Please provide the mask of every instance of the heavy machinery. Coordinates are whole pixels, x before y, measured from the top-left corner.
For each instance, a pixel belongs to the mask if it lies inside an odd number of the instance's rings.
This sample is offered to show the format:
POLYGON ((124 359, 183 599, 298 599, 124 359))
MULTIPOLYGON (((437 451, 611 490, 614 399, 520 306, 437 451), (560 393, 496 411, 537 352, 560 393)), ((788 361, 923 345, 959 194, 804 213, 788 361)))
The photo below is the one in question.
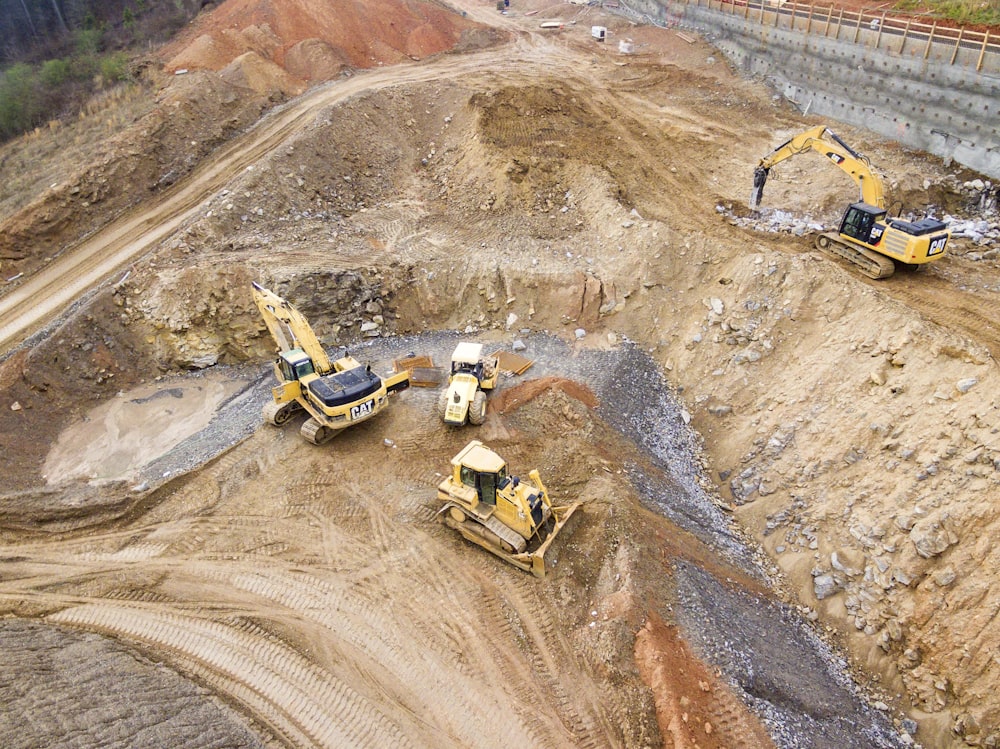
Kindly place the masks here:
POLYGON ((439 410, 442 420, 447 424, 463 426, 467 421, 474 425, 481 425, 486 419, 487 392, 495 388, 499 374, 499 366, 497 357, 483 358, 483 345, 478 343, 460 342, 456 347, 452 355, 450 371, 447 386, 439 398, 439 410))
POLYGON ((346 355, 331 362, 304 316, 287 301, 257 283, 253 283, 253 297, 277 346, 278 356, 273 367, 279 384, 272 389, 273 400, 264 406, 264 421, 279 427, 303 408, 310 415, 300 429, 303 438, 314 444, 323 444, 338 434, 341 430, 371 417, 383 410, 388 404, 388 395, 410 387, 409 370, 382 378, 352 357, 346 355))
POLYGON ((794 137, 760 160, 755 170, 750 208, 755 210, 759 206, 765 184, 771 169, 786 158, 811 150, 825 156, 850 176, 858 184, 860 200, 847 206, 838 231, 818 234, 814 242, 819 249, 844 258, 856 265, 868 276, 875 279, 884 278, 894 274, 896 261, 915 268, 944 256, 950 232, 946 223, 931 217, 912 222, 888 217, 882 181, 872 168, 868 159, 854 150, 825 126, 817 126, 794 137))
POLYGON ((452 472, 438 487, 438 497, 444 504, 438 513, 439 520, 474 543, 488 550, 519 568, 540 577, 545 575, 544 554, 579 506, 579 502, 563 505, 554 505, 536 469, 528 473, 533 485, 522 481, 517 477, 508 475, 506 463, 500 456, 477 440, 472 440, 451 460, 452 472))

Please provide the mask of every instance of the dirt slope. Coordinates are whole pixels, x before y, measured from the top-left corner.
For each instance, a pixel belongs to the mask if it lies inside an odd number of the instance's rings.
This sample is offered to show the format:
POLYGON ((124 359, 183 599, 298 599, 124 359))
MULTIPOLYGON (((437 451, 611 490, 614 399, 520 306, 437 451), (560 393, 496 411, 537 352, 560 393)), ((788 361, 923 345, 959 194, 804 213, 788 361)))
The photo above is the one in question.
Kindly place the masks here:
MULTIPOLYGON (((856 711, 872 745, 903 746, 907 739, 884 729, 893 719, 924 746, 990 745, 997 737, 995 581, 998 483, 996 325, 1000 275, 992 240, 955 237, 951 256, 925 271, 871 283, 808 248, 809 239, 744 227, 752 166, 774 144, 811 124, 733 73, 709 47, 673 31, 637 27, 587 6, 528 4, 503 17, 489 4, 463 1, 447 29, 472 29, 469 19, 500 25, 476 43, 510 37, 506 45, 353 76, 309 92, 249 128, 251 115, 296 91, 295 50, 309 48, 302 28, 325 28, 307 2, 283 12, 229 0, 201 19, 163 58, 189 67, 200 49, 206 71, 175 77, 147 118, 115 135, 106 162, 86 162, 52 194, 41 194, 0 226, 22 281, 3 290, 4 321, 48 292, 14 296, 80 250, 45 255, 91 227, 94 252, 127 235, 112 284, 0 365, 0 432, 6 467, 0 540, 9 571, 0 588, 4 612, 115 635, 226 697, 272 745, 559 746, 797 746, 823 735, 840 746, 865 743, 836 718, 856 711), (261 370, 272 349, 248 294, 250 280, 263 280, 300 306, 329 345, 360 345, 362 325, 375 328, 391 350, 394 335, 453 329, 509 347, 516 337, 549 332, 573 345, 546 364, 565 379, 572 360, 636 341, 676 386, 681 401, 656 428, 632 435, 609 414, 553 389, 497 399, 483 436, 525 471, 537 465, 557 493, 585 501, 583 520, 561 546, 553 576, 536 582, 445 533, 433 520, 433 489, 449 458, 472 434, 443 429, 433 418, 434 391, 410 391, 383 417, 319 450, 307 449, 293 431, 259 430, 218 457, 244 427, 215 442, 200 436, 167 462, 90 482, 43 474, 62 428, 97 416, 88 410, 168 375, 207 368, 236 383, 250 361, 261 370), (659 503, 658 471, 725 506, 763 546, 802 622, 812 619, 851 654, 859 678, 885 702, 884 726, 844 695, 823 701, 811 655, 787 661, 754 637, 786 645, 775 600, 751 568, 690 528, 681 501, 659 503), (149 141, 161 148, 174 183, 113 224, 120 209, 161 179, 137 146, 149 141), (71 196, 104 178, 108 212, 71 196), (761 616, 723 617, 723 601, 757 601, 761 616), (672 430, 689 419, 705 440, 703 457, 672 430), (187 127, 214 135, 192 150, 180 147, 187 127), (213 29, 228 29, 233 48, 219 59, 213 29), (603 46, 588 35, 598 21, 612 32, 603 46), (209 465, 175 478, 188 459, 209 465), (741 660, 755 650, 765 654, 749 671, 741 660), (540 31, 545 19, 562 19, 563 29, 540 31), (31 227, 44 239, 31 252, 31 227), (637 53, 617 53, 626 37, 637 53)), ((966 175, 847 127, 837 130, 892 177, 892 191, 957 216, 971 211, 966 175)), ((817 221, 832 221, 850 192, 837 173, 792 162, 768 188, 768 204, 817 221)), ((641 380, 621 370, 613 399, 622 419, 650 411, 641 380)), ((426 56, 409 48, 418 23, 375 62, 426 56)), ((159 397, 149 407, 181 414, 174 397, 159 397)))

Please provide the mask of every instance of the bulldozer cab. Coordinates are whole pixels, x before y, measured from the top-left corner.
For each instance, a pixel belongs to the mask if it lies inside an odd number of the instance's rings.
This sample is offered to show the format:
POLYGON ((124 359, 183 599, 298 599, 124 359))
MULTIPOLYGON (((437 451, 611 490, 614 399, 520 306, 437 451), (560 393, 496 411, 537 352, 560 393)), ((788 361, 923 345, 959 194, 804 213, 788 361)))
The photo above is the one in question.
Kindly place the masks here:
POLYGON ((292 349, 290 350, 281 352, 278 360, 278 364, 282 377, 286 381, 291 381, 300 380, 310 375, 315 374, 315 369, 311 358, 301 349, 292 349))
POLYGON ((498 489, 506 485, 508 479, 506 463, 495 453, 477 441, 472 441, 453 461, 455 472, 454 480, 476 491, 478 502, 495 507, 498 489))
POLYGON ((463 483, 475 489, 480 503, 492 506, 496 505, 497 489, 505 483, 505 469, 500 474, 488 472, 479 472, 469 468, 463 468, 462 473, 463 483))

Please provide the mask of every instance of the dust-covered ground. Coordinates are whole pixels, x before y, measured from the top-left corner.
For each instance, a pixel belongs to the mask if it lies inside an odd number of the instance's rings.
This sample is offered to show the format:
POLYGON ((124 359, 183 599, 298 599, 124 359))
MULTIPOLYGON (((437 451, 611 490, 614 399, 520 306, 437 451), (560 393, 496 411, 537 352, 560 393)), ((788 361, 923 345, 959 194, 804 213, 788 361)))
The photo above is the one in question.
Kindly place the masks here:
MULTIPOLYGON (((796 227, 835 222, 854 186, 828 164, 792 160, 768 186, 763 217, 745 207, 756 159, 815 121, 799 116, 764 88, 734 76, 717 53, 687 33, 639 26, 590 6, 517 3, 503 16, 490 3, 462 0, 451 15, 399 6, 382 6, 389 42, 367 46, 368 64, 340 49, 309 3, 289 3, 280 23, 264 8, 231 0, 203 14, 157 61, 173 78, 149 74, 155 98, 125 101, 138 119, 117 129, 86 158, 87 120, 75 125, 82 160, 57 183, 4 201, 2 268, 9 300, 65 262, 126 234, 104 261, 106 280, 0 363, 5 484, 0 508, 1 600, 11 643, 69 626, 118 640, 74 639, 96 661, 122 644, 136 655, 126 677, 146 685, 151 662, 194 680, 183 710, 199 710, 207 690, 241 716, 218 745, 240 745, 249 730, 265 745, 562 746, 942 746, 997 743, 995 592, 998 474, 996 223, 973 176, 848 127, 832 126, 886 174, 890 194, 912 209, 928 206, 958 227, 949 255, 927 269, 873 282, 815 251, 796 227), (250 281, 261 281, 300 307, 328 347, 346 346, 381 365, 413 351, 443 362, 459 337, 509 349, 520 339, 536 365, 494 393, 486 425, 455 431, 438 423, 434 388, 406 390, 385 413, 317 449, 288 429, 260 426, 273 346, 250 297, 250 281), (556 544, 550 576, 537 581, 453 535, 435 520, 435 487, 456 451, 474 436, 496 448, 520 474, 537 467, 556 497, 583 501, 583 510, 556 544), (788 211, 790 232, 766 231, 775 210, 788 211), (589 35, 596 23, 610 29, 604 44, 589 35)), ((8 716, 42 713, 40 699, 92 716, 94 726, 122 720, 123 745, 141 745, 143 721, 79 700, 73 680, 24 689, 41 666, 5 648, 8 716)), ((4 166, 44 153, 37 138, 6 146, 4 166)), ((60 741, 59 726, 40 718, 25 745, 60 741)))

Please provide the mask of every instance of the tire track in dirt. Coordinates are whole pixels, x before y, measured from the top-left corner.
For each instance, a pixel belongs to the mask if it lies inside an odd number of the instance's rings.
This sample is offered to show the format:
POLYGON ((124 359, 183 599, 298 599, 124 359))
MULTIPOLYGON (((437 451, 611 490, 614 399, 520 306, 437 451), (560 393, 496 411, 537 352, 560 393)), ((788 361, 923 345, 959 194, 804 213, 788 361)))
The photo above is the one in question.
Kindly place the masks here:
POLYGON ((276 732, 302 747, 365 746, 412 746, 406 736, 362 696, 342 682, 279 642, 222 624, 170 613, 145 611, 102 604, 92 604, 68 609, 48 617, 53 622, 85 627, 90 630, 126 637, 174 653, 199 675, 218 682, 227 693, 247 706, 259 718, 264 718, 276 732))
MULTIPOLYGON (((887 294, 919 312, 928 320, 950 330, 954 330, 986 347, 995 361, 1000 361, 1000 320, 995 311, 1000 305, 1000 294, 997 295, 997 306, 984 309, 982 298, 964 291, 955 282, 936 270, 929 270, 921 273, 900 273, 882 281, 870 282, 873 286, 884 290, 887 294)), ((966 277, 974 277, 970 272, 966 277)))

